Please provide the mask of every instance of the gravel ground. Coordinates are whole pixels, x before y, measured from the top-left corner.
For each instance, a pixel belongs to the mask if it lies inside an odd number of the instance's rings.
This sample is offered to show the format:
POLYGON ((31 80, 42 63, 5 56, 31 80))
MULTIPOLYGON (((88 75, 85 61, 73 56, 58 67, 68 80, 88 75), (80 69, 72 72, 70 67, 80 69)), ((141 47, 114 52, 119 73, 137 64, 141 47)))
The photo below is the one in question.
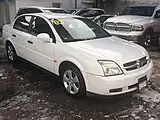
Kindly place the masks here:
POLYGON ((154 63, 154 72, 152 78, 149 82, 149 86, 141 91, 119 96, 113 97, 106 97, 92 96, 80 99, 75 99, 68 96, 64 93, 62 85, 59 81, 59 77, 45 73, 45 72, 38 69, 32 65, 26 62, 19 62, 18 66, 13 66, 8 63, 5 57, 3 47, 0 47, 0 120, 160 120, 160 52, 156 49, 150 50, 151 55, 154 63))

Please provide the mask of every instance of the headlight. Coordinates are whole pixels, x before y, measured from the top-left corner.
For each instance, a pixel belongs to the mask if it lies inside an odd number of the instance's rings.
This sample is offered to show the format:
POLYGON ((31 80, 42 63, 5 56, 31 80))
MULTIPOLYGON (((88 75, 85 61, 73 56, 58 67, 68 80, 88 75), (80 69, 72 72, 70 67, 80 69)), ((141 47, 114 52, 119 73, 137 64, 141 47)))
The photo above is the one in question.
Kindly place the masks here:
POLYGON ((106 60, 98 60, 98 61, 102 67, 104 72, 105 77, 106 76, 110 76, 123 74, 122 70, 121 69, 116 63, 112 61, 106 61, 108 60, 104 61, 106 60))
POLYGON ((143 31, 144 29, 142 25, 132 25, 132 31, 143 31))

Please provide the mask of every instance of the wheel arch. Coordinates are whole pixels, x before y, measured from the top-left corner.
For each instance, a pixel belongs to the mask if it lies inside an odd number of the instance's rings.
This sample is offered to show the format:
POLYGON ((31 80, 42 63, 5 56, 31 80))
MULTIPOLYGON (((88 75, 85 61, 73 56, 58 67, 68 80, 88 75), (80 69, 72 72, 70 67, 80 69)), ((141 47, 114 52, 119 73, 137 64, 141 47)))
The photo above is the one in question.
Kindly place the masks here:
POLYGON ((12 44, 15 49, 15 47, 13 43, 10 39, 6 39, 8 40, 5 40, 4 45, 6 49, 6 45, 10 43, 11 44, 12 44))
POLYGON ((85 86, 85 89, 88 90, 88 86, 89 88, 88 83, 87 76, 82 65, 76 60, 72 59, 73 60, 69 59, 71 60, 67 59, 69 60, 65 60, 60 63, 58 69, 58 73, 60 77, 61 75, 61 71, 63 68, 64 67, 66 66, 64 65, 69 65, 67 64, 75 66, 79 71, 81 74, 83 78, 85 86))
POLYGON ((58 72, 59 76, 61 73, 61 71, 63 68, 64 67, 67 65, 72 65, 79 69, 79 71, 84 71, 84 69, 80 63, 75 60, 70 60, 72 59, 68 60, 65 60, 61 61, 60 65, 59 63, 58 72))

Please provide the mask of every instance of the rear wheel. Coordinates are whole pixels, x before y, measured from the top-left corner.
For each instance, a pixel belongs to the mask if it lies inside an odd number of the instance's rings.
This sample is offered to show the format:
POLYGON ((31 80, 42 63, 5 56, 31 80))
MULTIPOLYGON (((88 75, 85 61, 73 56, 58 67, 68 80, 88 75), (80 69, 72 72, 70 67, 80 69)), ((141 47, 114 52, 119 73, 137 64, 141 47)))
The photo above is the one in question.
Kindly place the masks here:
POLYGON ((11 43, 7 43, 6 47, 7 53, 7 57, 9 62, 14 63, 15 63, 17 59, 17 55, 15 50, 12 44, 11 43))
POLYGON ((68 66, 64 66, 61 70, 61 78, 63 82, 65 92, 70 95, 74 97, 82 97, 86 95, 86 89, 84 80, 82 75, 80 71, 76 66, 72 65, 66 65, 68 66))

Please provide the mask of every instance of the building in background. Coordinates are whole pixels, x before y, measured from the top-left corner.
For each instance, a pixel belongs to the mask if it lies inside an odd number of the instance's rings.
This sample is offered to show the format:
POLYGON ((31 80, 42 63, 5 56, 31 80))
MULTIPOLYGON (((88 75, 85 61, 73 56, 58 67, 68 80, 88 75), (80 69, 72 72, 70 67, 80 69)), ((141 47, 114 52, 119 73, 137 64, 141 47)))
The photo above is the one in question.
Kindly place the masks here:
POLYGON ((52 7, 59 7, 69 9, 78 8, 82 8, 93 7, 94 1, 95 0, 0 0, 0 29, 1 29, 3 25, 9 23, 14 20, 16 13, 20 7, 29 6, 35 6, 52 7))
POLYGON ((97 7, 103 8, 106 12, 106 13, 111 14, 115 14, 120 12, 125 8, 130 5, 141 5, 145 4, 143 5, 156 4, 156 5, 160 4, 160 0, 96 0, 97 2, 97 7))

